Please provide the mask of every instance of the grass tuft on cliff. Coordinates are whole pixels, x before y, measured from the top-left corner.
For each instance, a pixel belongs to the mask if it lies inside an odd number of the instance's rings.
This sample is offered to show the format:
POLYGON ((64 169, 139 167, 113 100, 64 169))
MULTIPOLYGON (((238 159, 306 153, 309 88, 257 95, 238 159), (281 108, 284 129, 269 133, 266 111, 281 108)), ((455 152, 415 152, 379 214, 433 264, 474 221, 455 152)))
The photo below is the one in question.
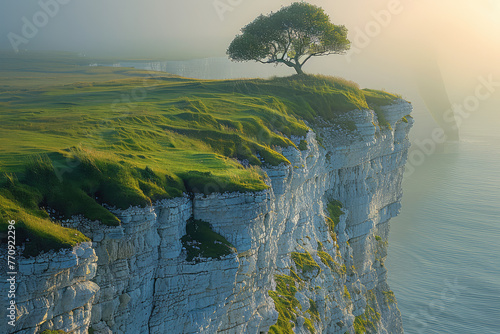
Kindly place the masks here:
POLYGON ((344 214, 342 210, 343 206, 341 202, 337 200, 330 200, 327 204, 326 208, 327 214, 325 217, 325 220, 329 230, 331 237, 335 243, 337 239, 336 235, 335 228, 340 221, 340 216, 344 214))
POLYGON ((375 294, 374 290, 369 290, 365 295, 367 302, 364 313, 356 317, 355 316, 354 327, 356 334, 375 333, 377 332, 377 325, 381 318, 381 314, 376 311, 378 305, 375 294))
MULTIPOLYGON (((42 251, 47 252, 54 249, 68 248, 85 241, 90 241, 81 232, 71 229, 63 227, 51 220, 47 212, 37 207, 37 200, 42 197, 35 191, 24 186, 20 186, 12 189, 0 188, 0 232, 4 234, 3 238, 7 239, 8 222, 14 220, 15 234, 16 240, 21 241, 27 240, 23 254, 25 256, 36 256, 42 251)), ((7 244, 6 239, 1 242, 7 244)))
POLYGON ((344 214, 342 210, 343 206, 341 202, 336 200, 332 200, 328 202, 327 206, 328 218, 332 221, 328 221, 329 223, 329 227, 331 228, 332 232, 340 221, 340 216, 344 214))
POLYGON ((278 334, 291 334, 295 333, 294 329, 297 323, 297 317, 307 313, 311 319, 304 317, 304 327, 307 328, 310 333, 315 333, 314 321, 319 321, 319 314, 315 302, 311 299, 309 299, 310 306, 308 310, 303 310, 301 305, 295 295, 301 288, 302 284, 302 281, 293 270, 290 270, 290 275, 275 275, 276 287, 276 291, 268 291, 269 296, 273 299, 276 309, 279 315, 276 324, 272 325, 269 330, 269 333, 278 334))
POLYGON ((384 298, 384 300, 389 309, 390 309, 391 306, 389 305, 394 304, 396 304, 396 298, 394 292, 390 290, 386 291, 382 291, 384 298))
POLYGON ((296 252, 291 252, 291 258, 295 265, 297 272, 291 269, 289 275, 275 275, 276 287, 276 291, 268 291, 269 296, 274 300, 275 307, 278 312, 279 316, 276 324, 270 327, 269 333, 280 334, 293 334, 297 321, 297 316, 303 316, 304 322, 304 327, 311 333, 315 333, 314 322, 320 322, 319 312, 313 299, 309 299, 309 309, 303 310, 301 305, 295 296, 296 292, 304 288, 304 280, 308 280, 316 276, 320 273, 321 269, 309 252, 305 251, 304 253, 296 252))
POLYGON ((282 334, 294 333, 293 329, 295 326, 295 322, 297 318, 297 311, 296 309, 301 307, 299 302, 295 295, 298 290, 295 279, 293 277, 286 275, 278 275, 275 277, 276 283, 276 291, 268 291, 269 295, 273 300, 275 304, 275 307, 279 315, 277 323, 270 327, 270 333, 278 334, 282 334))
POLYGON ((55 248, 72 246, 77 241, 52 227, 59 221, 78 214, 114 226, 120 222, 103 204, 120 208, 149 205, 156 200, 180 196, 183 192, 198 193, 260 191, 267 188, 261 165, 275 166, 290 163, 280 152, 281 148, 292 146, 304 150, 308 147, 304 141, 297 147, 290 139, 292 135, 304 137, 319 116, 349 129, 353 126, 344 116, 355 109, 392 103, 396 96, 382 92, 360 89, 355 83, 339 78, 312 75, 270 79, 224 80, 196 80, 155 72, 147 72, 128 68, 94 67, 84 66, 86 60, 64 54, 44 55, 31 58, 29 54, 14 56, 0 53, 0 73, 5 80, 0 87, 0 143, 0 194, 10 201, 0 204, 1 212, 7 218, 0 221, 0 233, 7 231, 7 219, 18 219, 26 224, 24 228, 30 240, 59 240, 59 243, 48 243, 55 248))
POLYGON ((181 238, 184 247, 187 251, 187 261, 192 261, 198 258, 210 258, 217 259, 230 254, 236 252, 235 247, 222 236, 213 231, 209 223, 204 221, 191 219, 187 221, 186 230, 186 235, 181 238))
POLYGON ((387 92, 369 89, 363 89, 365 97, 368 107, 374 111, 377 117, 380 127, 385 128, 391 128, 390 124, 387 120, 384 112, 381 107, 391 104, 395 99, 401 99, 401 95, 392 94, 387 92))
POLYGON ((320 267, 312 257, 309 252, 305 251, 304 253, 296 252, 291 252, 291 259, 293 260, 298 271, 304 278, 309 277, 312 275, 317 276, 321 271, 320 267))

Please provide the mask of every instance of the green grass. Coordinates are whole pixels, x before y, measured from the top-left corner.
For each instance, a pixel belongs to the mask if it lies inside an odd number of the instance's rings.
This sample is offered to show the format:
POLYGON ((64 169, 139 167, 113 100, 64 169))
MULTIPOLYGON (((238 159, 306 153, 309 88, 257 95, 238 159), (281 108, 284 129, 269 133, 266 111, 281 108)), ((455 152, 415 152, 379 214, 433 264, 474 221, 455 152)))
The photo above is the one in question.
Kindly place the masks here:
POLYGON ((100 59, 79 57, 74 54, 66 52, 21 52, 17 53, 0 51, 0 77, 2 81, 0 85, 0 92, 14 90, 24 91, 30 89, 56 85, 71 84, 77 86, 85 86, 91 83, 145 76, 154 74, 149 72, 132 68, 96 67, 89 67, 89 63, 107 63, 112 64, 117 62, 117 59, 100 59))
MULTIPOLYGON (((15 209, 27 221, 27 216, 34 216, 26 227, 36 239, 47 240, 52 232, 38 233, 58 220, 79 214, 109 225, 119 224, 118 219, 103 207, 103 203, 120 208, 151 205, 155 200, 180 196, 183 192, 196 193, 260 191, 267 188, 261 166, 290 163, 280 152, 280 148, 292 146, 300 149, 308 149, 304 141, 297 147, 289 139, 291 135, 305 136, 309 128, 305 122, 314 127, 318 116, 349 129, 353 127, 345 117, 351 110, 368 107, 369 103, 391 103, 390 94, 369 90, 362 90, 355 84, 344 79, 321 76, 292 76, 287 78, 234 80, 196 80, 155 72, 142 71, 129 68, 91 67, 85 65, 95 61, 63 53, 56 54, 0 53, 0 143, 0 187, 3 195, 12 201, 2 206, 8 217, 15 209), (56 220, 42 215, 43 208, 56 209, 56 220)), ((65 239, 62 232, 54 232, 57 240, 65 239)), ((76 241, 68 237, 64 244, 68 247, 76 241)), ((5 218, 0 224, 0 232, 7 227, 5 218)))
POLYGON ((391 104, 396 100, 402 98, 402 96, 398 94, 394 94, 379 90, 367 89, 363 89, 363 92, 367 103, 370 107, 375 106, 383 106, 391 104))
POLYGON ((183 245, 187 251, 187 261, 193 261, 196 257, 217 259, 230 254, 236 252, 235 247, 222 236, 213 231, 209 223, 199 220, 190 219, 187 223, 186 228, 186 235, 181 238, 183 245))
POLYGON ((16 240, 29 240, 26 245, 23 256, 34 256, 43 251, 47 252, 53 249, 68 248, 84 241, 90 241, 81 232, 63 227, 51 221, 46 211, 36 207, 36 202, 29 203, 32 197, 38 195, 27 188, 19 187, 20 188, 8 190, 7 188, 0 189, 0 219, 2 223, 0 226, 0 233, 5 233, 8 227, 7 222, 11 220, 15 221, 16 240), (24 203, 14 197, 13 193, 22 199, 28 201, 24 203))
POLYGON ((396 302, 396 300, 394 292, 389 290, 390 291, 384 291, 382 292, 384 296, 384 300, 385 302, 389 307, 390 309, 390 304, 395 304, 396 302))
POLYGON ((390 124, 387 120, 385 115, 381 107, 387 105, 391 104, 397 99, 401 99, 401 95, 392 94, 387 92, 369 89, 363 89, 364 95, 367 103, 370 109, 374 110, 378 120, 379 124, 382 128, 391 128, 390 124))
POLYGON ((297 269, 299 269, 299 273, 301 273, 303 277, 309 277, 309 274, 316 272, 316 275, 320 273, 321 269, 314 259, 312 257, 309 252, 305 251, 304 253, 294 252, 291 253, 291 258, 294 262, 297 269))
POLYGON ((317 254, 320 258, 322 263, 323 263, 327 266, 334 272, 341 276, 346 274, 346 269, 345 265, 341 265, 333 259, 333 258, 329 253, 322 251, 318 250, 317 254))
POLYGON ((310 306, 308 310, 303 310, 295 295, 303 285, 302 280, 292 269, 289 275, 279 275, 275 276, 276 284, 276 291, 268 291, 269 295, 273 300, 279 316, 276 324, 270 327, 269 333, 278 334, 293 334, 296 325, 297 317, 303 313, 308 313, 312 319, 305 318, 304 325, 310 333, 315 333, 314 322, 320 321, 319 313, 317 309, 316 304, 312 299, 309 299, 310 306))
POLYGON ((344 214, 342 210, 343 205, 340 201, 334 200, 332 200, 327 203, 326 209, 327 213, 327 216, 325 216, 325 220, 328 226, 330 234, 333 240, 336 241, 336 237, 335 228, 340 221, 340 216, 344 214))
POLYGON ((368 332, 372 333, 376 333, 377 329, 377 323, 380 321, 381 317, 380 313, 376 311, 375 306, 376 308, 377 303, 375 294, 372 290, 368 290, 365 296, 367 299, 367 304, 364 313, 356 317, 354 323, 355 334, 364 334, 368 332))
POLYGON ((277 275, 275 278, 277 286, 276 287, 276 291, 268 291, 269 295, 273 300, 275 304, 275 307, 279 315, 278 319, 276 324, 270 327, 270 333, 281 334, 294 334, 293 330, 297 316, 297 312, 296 308, 300 308, 300 302, 295 298, 295 294, 298 290, 295 279, 291 276, 285 275, 277 275))
POLYGON ((347 286, 344 285, 344 295, 343 293, 344 299, 346 299, 351 300, 351 296, 348 290, 347 286))
POLYGON ((344 214, 342 210, 343 204, 339 201, 335 200, 331 200, 327 205, 327 210, 329 218, 333 221, 333 226, 330 226, 333 230, 340 221, 340 216, 344 214))
POLYGON ((318 251, 317 253, 320 258, 322 263, 323 263, 331 269, 334 270, 335 266, 335 262, 331 255, 326 252, 322 251, 318 251))
POLYGON ((308 146, 307 141, 303 140, 301 140, 299 146, 298 145, 299 150, 304 151, 308 149, 308 146))
POLYGON ((407 115, 405 116, 401 119, 404 123, 408 123, 409 122, 408 119, 412 119, 412 116, 411 115, 407 115))
POLYGON ((310 306, 309 310, 307 310, 307 312, 315 322, 319 322, 321 320, 320 317, 319 312, 316 305, 315 301, 309 298, 309 302, 310 306))
POLYGON ((392 130, 392 127, 390 123, 388 122, 384 112, 381 107, 375 105, 372 108, 374 111, 377 117, 379 126, 382 128, 387 128, 392 130))

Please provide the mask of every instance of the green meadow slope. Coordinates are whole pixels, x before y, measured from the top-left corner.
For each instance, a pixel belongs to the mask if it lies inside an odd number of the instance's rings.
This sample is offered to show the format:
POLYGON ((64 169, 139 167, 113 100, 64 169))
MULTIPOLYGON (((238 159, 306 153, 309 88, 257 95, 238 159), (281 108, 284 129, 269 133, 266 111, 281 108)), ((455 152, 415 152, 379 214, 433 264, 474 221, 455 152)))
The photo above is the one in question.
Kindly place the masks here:
POLYGON ((84 60, 62 55, 35 59, 24 56, 2 56, 0 96, 0 233, 7 230, 9 220, 16 220, 18 242, 28 239, 26 255, 73 245, 87 239, 80 232, 59 226, 61 221, 77 214, 110 225, 118 225, 120 220, 104 207, 146 206, 157 200, 180 196, 184 193, 239 191, 259 191, 267 188, 261 168, 263 164, 276 165, 289 163, 277 148, 292 146, 304 150, 304 145, 295 146, 289 137, 305 135, 318 116, 352 130, 355 125, 341 116, 355 109, 391 104, 398 96, 374 90, 361 90, 356 84, 342 79, 322 76, 296 76, 266 80, 260 79, 232 80, 197 80, 125 68, 83 66, 84 60))

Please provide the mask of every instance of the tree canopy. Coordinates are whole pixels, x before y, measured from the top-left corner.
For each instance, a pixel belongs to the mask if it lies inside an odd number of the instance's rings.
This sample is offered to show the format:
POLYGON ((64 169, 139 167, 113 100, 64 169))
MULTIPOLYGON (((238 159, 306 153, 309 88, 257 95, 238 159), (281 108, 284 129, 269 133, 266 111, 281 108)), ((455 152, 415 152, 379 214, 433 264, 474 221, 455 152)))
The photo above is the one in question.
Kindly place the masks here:
POLYGON ((253 60, 263 63, 284 64, 295 69, 298 74, 303 74, 302 67, 311 57, 333 54, 342 54, 350 48, 350 42, 347 38, 347 28, 342 25, 334 25, 322 8, 303 2, 297 2, 268 15, 261 15, 248 25, 241 29, 242 34, 236 36, 228 48, 227 53, 230 59, 234 61, 248 61, 253 60))

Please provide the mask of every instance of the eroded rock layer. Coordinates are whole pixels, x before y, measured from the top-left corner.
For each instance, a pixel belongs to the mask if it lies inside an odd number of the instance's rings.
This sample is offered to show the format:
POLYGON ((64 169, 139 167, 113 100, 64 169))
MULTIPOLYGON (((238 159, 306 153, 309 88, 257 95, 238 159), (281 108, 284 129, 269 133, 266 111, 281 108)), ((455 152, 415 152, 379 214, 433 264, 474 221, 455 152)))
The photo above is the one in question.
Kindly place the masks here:
MULTIPOLYGON (((18 318, 15 329, 1 322, 7 333, 36 333, 48 329, 59 329, 73 333, 86 333, 90 326, 94 333, 259 333, 277 329, 299 333, 352 333, 356 330, 371 333, 403 333, 401 318, 395 299, 386 282, 385 262, 390 219, 398 214, 402 194, 401 185, 409 145, 408 134, 412 124, 410 103, 401 101, 384 109, 388 126, 380 127, 372 111, 367 110, 352 112, 358 130, 348 132, 327 124, 307 134, 307 150, 284 149, 283 153, 292 165, 266 169, 270 189, 256 193, 232 193, 188 196, 159 202, 149 208, 132 208, 114 213, 123 221, 120 227, 107 227, 75 217, 71 225, 85 233, 94 242, 76 247, 72 252, 58 253, 20 260, 18 296, 18 318), (213 230, 227 239, 238 251, 218 259, 197 258, 188 263, 181 239, 186 233, 186 222, 191 218, 209 222, 213 230), (333 217, 329 205, 337 206, 339 216, 333 217)), ((293 138, 298 144, 303 138, 293 138)))

